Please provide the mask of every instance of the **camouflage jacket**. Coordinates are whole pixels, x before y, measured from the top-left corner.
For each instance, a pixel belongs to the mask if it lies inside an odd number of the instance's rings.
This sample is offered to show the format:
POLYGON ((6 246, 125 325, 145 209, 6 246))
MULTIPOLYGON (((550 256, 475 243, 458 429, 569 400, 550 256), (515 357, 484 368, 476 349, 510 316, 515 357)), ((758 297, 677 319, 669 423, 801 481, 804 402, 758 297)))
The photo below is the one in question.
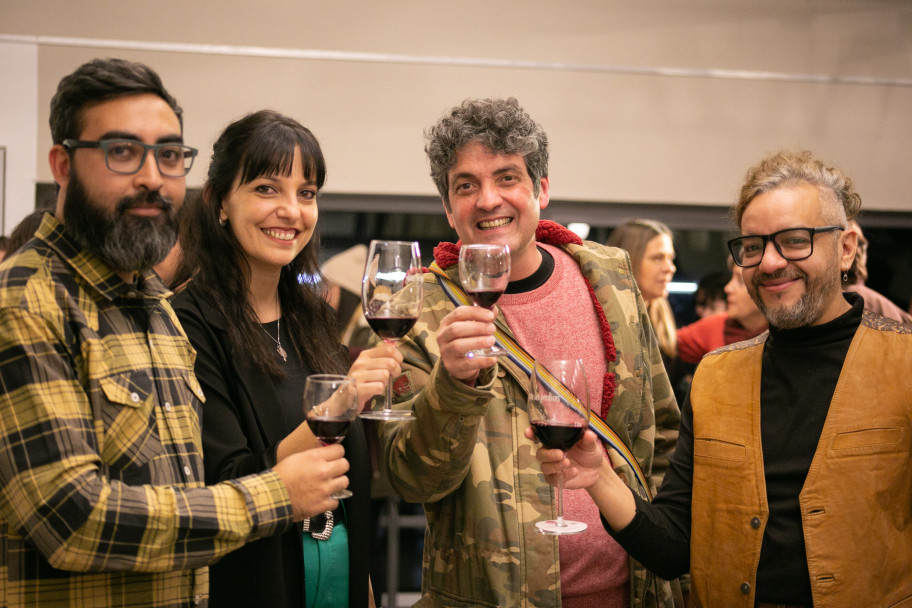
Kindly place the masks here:
MULTIPOLYGON (((383 454, 393 487, 406 501, 423 503, 427 519, 420 607, 560 607, 558 539, 536 533, 535 522, 556 517, 553 491, 545 482, 534 454, 537 446, 523 435, 530 423, 526 407, 528 376, 505 357, 480 376, 473 388, 450 376, 441 363, 435 337, 441 319, 454 308, 432 273, 426 273, 424 309, 415 327, 399 344, 405 359, 402 375, 395 381, 395 408, 414 410, 414 420, 380 425, 383 454)), ((625 251, 590 243, 561 245, 576 259, 593 288, 609 320, 618 358, 607 367, 617 375, 617 391, 606 421, 634 453, 655 491, 657 463, 666 463, 677 436, 680 415, 641 297, 633 279, 629 258, 625 251)), ((669 585, 631 561, 631 608, 672 606, 669 585)), ((635 480, 631 471, 612 458, 624 479, 635 480)), ((456 265, 446 271, 458 283, 456 265)), ((496 323, 509 332, 501 314, 496 323)))

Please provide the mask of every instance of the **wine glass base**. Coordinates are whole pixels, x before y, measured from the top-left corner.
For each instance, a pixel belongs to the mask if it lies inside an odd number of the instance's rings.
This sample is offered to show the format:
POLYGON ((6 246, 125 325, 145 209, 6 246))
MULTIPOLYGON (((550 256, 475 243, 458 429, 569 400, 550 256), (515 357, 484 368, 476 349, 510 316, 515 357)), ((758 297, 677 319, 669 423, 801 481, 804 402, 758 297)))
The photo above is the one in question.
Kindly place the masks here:
POLYGON ((353 492, 347 489, 344 489, 339 491, 332 494, 330 498, 338 500, 350 498, 353 496, 353 492))
POLYGON ((506 350, 496 346, 493 346, 489 348, 473 350, 465 354, 466 358, 487 357, 495 357, 506 356, 509 354, 506 350))
POLYGON ((582 522, 569 521, 565 520, 561 525, 555 520, 549 520, 536 523, 537 532, 546 535, 566 535, 575 534, 583 532, 587 529, 587 524, 582 522))
POLYGON ((359 415, 361 418, 382 421, 395 421, 413 419, 414 416, 411 410, 392 410, 382 409, 380 410, 371 410, 363 412, 359 415))

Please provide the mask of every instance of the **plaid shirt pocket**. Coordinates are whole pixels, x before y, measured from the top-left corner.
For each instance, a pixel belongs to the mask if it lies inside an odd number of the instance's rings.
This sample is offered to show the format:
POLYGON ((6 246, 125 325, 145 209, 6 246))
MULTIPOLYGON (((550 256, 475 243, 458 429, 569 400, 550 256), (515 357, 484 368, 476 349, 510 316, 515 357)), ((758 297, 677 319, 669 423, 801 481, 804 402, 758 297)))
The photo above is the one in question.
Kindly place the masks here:
POLYGON ((104 425, 104 436, 102 440, 101 453, 103 460, 111 467, 124 473, 133 467, 142 467, 162 451, 162 447, 157 425, 152 379, 146 370, 133 370, 100 378, 98 382, 101 390, 99 394, 101 419, 104 425))

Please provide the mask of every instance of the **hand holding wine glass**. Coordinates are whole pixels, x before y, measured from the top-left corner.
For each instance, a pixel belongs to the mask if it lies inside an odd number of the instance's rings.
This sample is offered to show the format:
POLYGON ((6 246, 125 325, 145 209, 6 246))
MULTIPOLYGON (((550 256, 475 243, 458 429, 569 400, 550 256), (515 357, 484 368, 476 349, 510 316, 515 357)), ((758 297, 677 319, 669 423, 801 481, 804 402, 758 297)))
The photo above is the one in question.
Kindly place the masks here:
MULTIPOLYGON (((423 279, 418 242, 380 241, 371 241, 362 284, 362 306, 367 322, 375 333, 386 342, 393 343, 407 334, 415 324, 421 311, 423 295, 423 279)), ((392 390, 391 379, 387 383, 385 401, 382 409, 363 412, 361 417, 382 420, 395 420, 413 417, 411 411, 392 410, 392 390)))
MULTIPOLYGON (((544 361, 535 360, 531 381, 528 401, 530 421, 535 436, 545 448, 567 451, 580 440, 588 426, 589 407, 588 384, 581 358, 544 361)), ((558 473, 558 518, 554 520, 536 523, 538 530, 541 534, 557 535, 581 533, 587 528, 586 523, 564 520, 563 515, 563 475, 558 473)))
MULTIPOLYGON (((508 245, 492 244, 468 244, 461 247, 459 255, 459 275, 463 288, 476 306, 492 309, 507 287, 510 276, 510 251, 508 245)), ((466 354, 467 357, 494 357, 506 355, 507 351, 493 344, 491 347, 473 350, 466 354)))
MULTIPOLYGON (((360 405, 355 381, 349 376, 326 374, 316 374, 307 377, 303 397, 306 423, 323 446, 341 442, 355 419, 360 405)), ((345 489, 333 494, 330 498, 339 499, 351 497, 353 492, 345 489)))

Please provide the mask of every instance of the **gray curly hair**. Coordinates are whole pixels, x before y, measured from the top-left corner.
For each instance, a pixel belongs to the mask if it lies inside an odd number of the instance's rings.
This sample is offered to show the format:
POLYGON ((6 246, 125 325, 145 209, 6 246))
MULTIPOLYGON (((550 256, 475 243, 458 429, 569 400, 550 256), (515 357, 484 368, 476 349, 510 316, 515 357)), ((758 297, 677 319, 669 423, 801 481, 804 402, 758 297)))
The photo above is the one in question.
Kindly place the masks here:
POLYGON ((468 144, 477 141, 496 154, 518 154, 524 158, 526 167, 534 186, 534 194, 538 197, 542 177, 548 176, 548 138, 544 131, 519 105, 514 97, 503 99, 466 100, 452 109, 434 125, 425 132, 425 150, 430 162, 431 176, 448 210, 450 206, 448 195, 448 172, 456 163, 457 153, 468 144))
POLYGON ((756 196, 781 188, 806 184, 817 187, 822 198, 834 203, 828 211, 832 216, 829 221, 843 225, 857 217, 861 208, 861 196, 855 191, 853 181, 838 168, 829 166, 814 156, 811 151, 781 151, 767 157, 748 170, 739 198, 733 210, 733 218, 739 228, 746 208, 756 196))

